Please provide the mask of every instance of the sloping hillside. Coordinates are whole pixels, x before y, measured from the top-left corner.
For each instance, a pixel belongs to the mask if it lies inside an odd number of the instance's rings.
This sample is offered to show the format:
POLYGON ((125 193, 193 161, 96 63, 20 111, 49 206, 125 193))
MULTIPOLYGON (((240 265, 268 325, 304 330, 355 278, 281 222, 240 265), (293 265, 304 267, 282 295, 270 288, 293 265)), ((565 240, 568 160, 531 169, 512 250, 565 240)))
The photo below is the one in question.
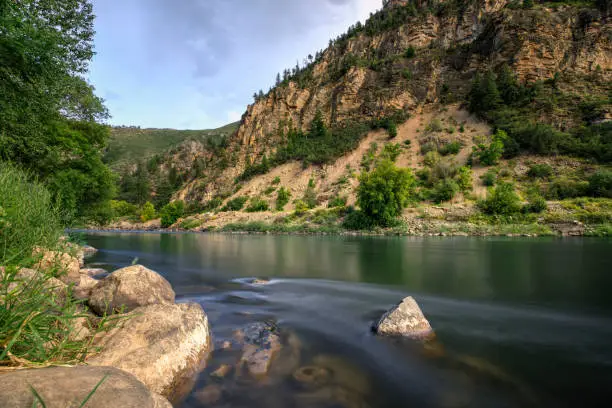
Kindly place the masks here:
POLYGON ((134 164, 136 160, 146 160, 155 155, 163 155, 187 140, 192 140, 204 143, 209 139, 221 138, 230 136, 238 128, 239 122, 229 124, 217 129, 197 130, 153 129, 147 128, 143 129, 138 127, 113 127, 111 130, 111 135, 105 155, 105 160, 112 168, 116 169, 120 168, 124 165, 130 163, 134 164))

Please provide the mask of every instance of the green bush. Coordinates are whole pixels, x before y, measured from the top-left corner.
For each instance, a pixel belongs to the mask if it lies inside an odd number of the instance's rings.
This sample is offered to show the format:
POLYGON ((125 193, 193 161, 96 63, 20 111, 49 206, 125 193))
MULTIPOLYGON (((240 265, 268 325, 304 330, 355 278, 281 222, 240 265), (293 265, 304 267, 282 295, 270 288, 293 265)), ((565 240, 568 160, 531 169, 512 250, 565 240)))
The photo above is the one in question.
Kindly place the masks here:
POLYGON ((245 211, 248 212, 260 212, 267 211, 269 210, 269 206, 268 202, 258 197, 255 197, 250 200, 249 206, 248 206, 245 211))
POLYGON ((342 207, 346 206, 347 201, 347 197, 345 196, 341 196, 337 195, 330 199, 328 203, 328 208, 331 208, 342 207))
POLYGON ((147 201, 143 206, 140 212, 140 218, 142 222, 146 222, 155 219, 157 216, 156 211, 153 204, 151 202, 147 201))
POLYGON ((280 184, 281 180, 279 176, 277 176, 273 179, 272 184, 275 185, 276 185, 280 184))
POLYGON ((527 198, 529 203, 524 206, 524 212, 531 213, 541 213, 547 209, 547 204, 545 199, 537 191, 533 191, 528 194, 527 198))
POLYGON ((314 187, 314 183, 312 186, 309 182, 309 185, 305 191, 302 201, 304 202, 309 209, 315 208, 317 206, 318 202, 316 194, 314 187))
POLYGON ((589 188, 589 183, 585 181, 579 181, 570 179, 563 177, 552 181, 548 186, 545 195, 547 199, 556 200, 586 196, 589 188))
POLYGON ((174 201, 166 205, 160 210, 161 220, 161 226, 165 228, 169 227, 174 224, 177 220, 183 216, 184 212, 184 202, 179 200, 178 201, 174 201))
POLYGON ((612 171, 603 169, 596 172, 588 178, 589 187, 588 188, 590 195, 594 197, 603 197, 612 198, 612 171))
POLYGON ((512 215, 518 213, 521 209, 520 204, 520 200, 514 189, 513 184, 503 182, 492 188, 488 192, 487 198, 479 203, 479 206, 484 213, 492 215, 512 215))
POLYGON ((284 210, 284 206, 289 202, 291 195, 290 191, 289 190, 284 188, 285 187, 279 187, 281 188, 277 191, 276 206, 276 210, 278 211, 282 211, 284 210))
POLYGON ((408 169, 403 169, 397 168, 390 160, 386 159, 379 163, 375 170, 368 172, 363 172, 360 177, 360 184, 357 190, 358 203, 362 211, 380 225, 387 225, 392 222, 394 218, 401 214, 402 209, 406 206, 415 186, 415 180, 412 172, 408 169))
POLYGON ((298 199, 294 201, 295 212, 297 215, 301 215, 308 211, 309 209, 308 205, 302 200, 300 199, 298 199))
POLYGON ((135 205, 122 200, 111 200, 110 203, 111 209, 113 214, 113 218, 117 217, 121 217, 134 216, 138 213, 138 207, 135 205))
POLYGON ((501 158, 504 152, 504 141, 508 139, 506 133, 502 130, 498 130, 492 139, 491 143, 488 145, 481 143, 473 147, 473 154, 481 164, 489 166, 497 164, 501 158))
POLYGON ((455 141, 448 143, 438 147, 438 153, 443 156, 449 155, 451 154, 453 155, 458 154, 461 149, 462 145, 459 141, 455 141))
POLYGON ((367 215, 362 211, 356 211, 353 207, 349 207, 348 211, 344 218, 342 223, 342 227, 348 230, 358 231, 361 230, 370 230, 375 227, 375 223, 373 219, 367 215))
POLYGON ((435 166, 440 160, 440 157, 437 151, 429 151, 429 152, 425 154, 423 161, 425 165, 426 166, 431 167, 435 166))
POLYGON ((382 152, 381 153, 380 158, 383 159, 388 159, 392 161, 393 162, 395 162, 401 153, 402 149, 401 150, 401 145, 397 143, 390 143, 385 145, 382 152))
POLYGON ((436 183, 432 192, 432 200, 437 203, 451 200, 460 190, 459 186, 454 180, 450 179, 444 179, 436 183))
POLYGON ((415 57, 416 53, 415 49, 413 46, 409 46, 404 53, 404 56, 409 59, 415 57))
POLYGON ((441 121, 438 119, 434 119, 425 127, 426 132, 441 132, 445 129, 444 128, 441 121))
POLYGON ((240 211, 244 206, 248 200, 248 197, 244 196, 240 196, 228 201, 226 205, 223 207, 222 211, 240 211))
POLYGON ((30 257, 35 246, 51 248, 56 246, 62 231, 62 226, 60 220, 60 213, 53 203, 51 195, 43 185, 35 181, 30 180, 26 173, 6 163, 0 163, 0 265, 7 265, 17 263, 26 258, 30 257))
POLYGON ((267 190, 264 191, 264 195, 269 196, 271 194, 275 191, 276 191, 276 187, 272 186, 269 187, 265 189, 267 190))
POLYGON ((472 172, 470 168, 466 166, 463 166, 458 169, 458 174, 457 172, 456 179, 457 183, 461 190, 465 192, 471 190, 473 182, 472 177, 472 172))
POLYGON ((553 172, 553 170, 551 166, 547 164, 533 164, 535 165, 531 165, 527 173, 528 176, 532 178, 547 178, 551 176, 553 172))
POLYGON ((484 186, 491 187, 495 185, 497 179, 497 175, 495 171, 493 169, 489 169, 482 177, 482 181, 484 186))

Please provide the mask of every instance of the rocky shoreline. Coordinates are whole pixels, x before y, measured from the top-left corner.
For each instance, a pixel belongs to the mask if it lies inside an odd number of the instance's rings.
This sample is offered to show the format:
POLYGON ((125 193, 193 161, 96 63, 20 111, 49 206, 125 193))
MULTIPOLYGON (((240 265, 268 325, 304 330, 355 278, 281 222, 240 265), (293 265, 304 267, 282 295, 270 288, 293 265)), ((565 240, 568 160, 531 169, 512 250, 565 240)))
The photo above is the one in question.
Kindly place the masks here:
MULTIPOLYGON (((36 367, 27 366, 1 370, 0 406, 8 408, 30 406, 44 400, 44 406, 76 406, 85 401, 90 408, 114 406, 121 407, 170 408, 172 403, 179 403, 192 391, 199 373, 205 368, 213 347, 207 315, 198 303, 175 303, 175 294, 169 282, 159 274, 141 265, 133 265, 100 275, 101 270, 86 268, 84 260, 86 254, 96 253, 92 247, 76 248, 70 253, 36 249, 41 257, 34 269, 21 269, 18 273, 20 280, 16 285, 25 284, 52 266, 64 272, 48 281, 59 301, 65 296, 72 296, 82 301, 83 310, 72 334, 75 338, 88 339, 96 346, 96 352, 86 356, 83 365, 36 367), (111 319, 115 322, 106 330, 94 334, 92 328, 99 319, 111 319)), ((238 350, 238 357, 233 364, 221 364, 210 375, 220 381, 234 371, 236 376, 225 387, 231 391, 235 378, 247 378, 258 381, 271 375, 292 376, 299 383, 309 384, 322 382, 336 369, 321 362, 314 366, 300 366, 300 340, 292 332, 288 333, 270 322, 255 322, 235 330, 232 341, 225 341, 218 346, 221 350, 238 350)), ((433 330, 414 299, 408 297, 385 313, 372 327, 373 332, 383 336, 396 336, 422 340, 433 336, 433 330)), ((224 390, 216 381, 197 391, 193 397, 206 404, 212 405, 219 401, 224 390)), ((333 393, 309 398, 333 400, 339 396, 333 393)), ((268 281, 256 280, 257 284, 266 285, 268 281)))

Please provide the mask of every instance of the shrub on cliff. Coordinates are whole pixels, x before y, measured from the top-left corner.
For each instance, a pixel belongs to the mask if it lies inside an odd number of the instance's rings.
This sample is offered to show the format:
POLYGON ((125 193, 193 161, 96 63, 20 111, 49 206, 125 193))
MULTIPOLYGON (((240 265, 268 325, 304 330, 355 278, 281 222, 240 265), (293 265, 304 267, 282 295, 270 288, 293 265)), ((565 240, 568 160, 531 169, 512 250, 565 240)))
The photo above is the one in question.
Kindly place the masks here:
POLYGON ((244 206, 248 200, 248 197, 244 196, 240 196, 235 198, 228 201, 221 211, 240 211, 244 206))
POLYGON ((592 175, 588 178, 589 185, 588 189, 590 194, 595 197, 603 197, 612 198, 612 171, 608 170, 599 170, 592 175))
POLYGON ((281 188, 277 191, 276 206, 276 210, 278 211, 282 211, 284 210, 284 206, 288 203, 291 196, 291 194, 289 190, 284 188, 285 187, 279 187, 281 188))
POLYGON ((486 199, 479 202, 480 209, 485 213, 491 215, 512 215, 517 213, 521 210, 520 200, 514 189, 513 184, 503 182, 492 188, 489 191, 486 199))
POLYGON ((146 222, 155 219, 157 216, 154 206, 151 202, 147 201, 143 206, 140 212, 140 217, 142 222, 146 222))
POLYGON ((402 209, 406 206, 413 191, 415 184, 415 178, 410 170, 397 168, 390 160, 387 159, 382 161, 377 165, 376 169, 370 172, 363 172, 360 177, 360 184, 357 191, 358 203, 362 211, 379 225, 387 225, 391 223, 395 217, 401 214, 402 209))
POLYGON ((165 228, 169 227, 175 223, 179 218, 183 216, 184 212, 184 205, 183 201, 174 201, 166 205, 162 208, 160 212, 161 218, 161 226, 165 228))
POLYGON ((269 206, 268 202, 258 197, 256 197, 251 199, 249 206, 247 207, 245 211, 248 212, 260 212, 267 211, 269 210, 269 206))

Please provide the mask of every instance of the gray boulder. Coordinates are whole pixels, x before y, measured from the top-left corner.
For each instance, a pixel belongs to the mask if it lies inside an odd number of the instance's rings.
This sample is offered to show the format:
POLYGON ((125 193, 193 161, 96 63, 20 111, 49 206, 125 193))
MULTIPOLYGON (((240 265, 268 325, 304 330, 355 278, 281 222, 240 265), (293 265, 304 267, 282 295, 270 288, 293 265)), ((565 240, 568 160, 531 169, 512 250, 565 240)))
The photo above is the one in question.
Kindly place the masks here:
POLYGON ((171 408, 170 403, 164 398, 149 391, 145 385, 132 375, 118 369, 110 367, 95 367, 80 366, 76 367, 53 367, 38 369, 17 370, 0 375, 0 406, 4 408, 18 408, 40 406, 31 388, 32 387, 44 402, 45 406, 51 408, 77 407, 82 403, 101 380, 105 378, 104 382, 99 386, 86 403, 86 408, 102 408, 111 407, 134 408, 171 408))
POLYGON ((88 359, 86 363, 97 366, 110 366, 122 369, 134 375, 151 390, 173 400, 180 397, 191 388, 185 386, 201 370, 210 351, 210 336, 207 316, 198 304, 191 303, 187 304, 157 304, 138 308, 121 319, 118 325, 107 333, 100 334, 93 343, 102 348, 100 353, 88 359))
POLYGON ((169 282, 157 273, 141 265, 135 265, 115 271, 101 281, 92 289, 89 304, 92 310, 99 315, 108 314, 119 311, 128 312, 139 307, 156 304, 174 304, 175 294, 169 282))
POLYGON ((433 334, 433 330, 415 300, 410 296, 403 299, 402 302, 396 305, 386 312, 381 318, 373 327, 373 331, 380 335, 402 336, 407 337, 420 339, 428 337, 433 334))

